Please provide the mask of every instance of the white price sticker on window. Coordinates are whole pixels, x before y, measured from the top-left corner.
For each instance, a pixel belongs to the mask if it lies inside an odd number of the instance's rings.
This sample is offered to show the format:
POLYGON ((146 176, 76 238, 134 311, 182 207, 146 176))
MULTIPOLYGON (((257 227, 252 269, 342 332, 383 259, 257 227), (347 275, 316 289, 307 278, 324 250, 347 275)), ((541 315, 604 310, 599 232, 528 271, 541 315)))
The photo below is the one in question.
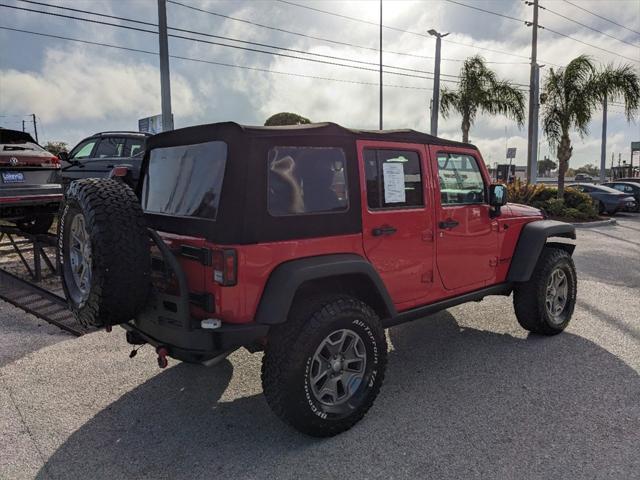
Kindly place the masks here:
POLYGON ((405 181, 404 168, 403 163, 384 163, 383 166, 384 194, 386 204, 395 203, 406 203, 405 181))

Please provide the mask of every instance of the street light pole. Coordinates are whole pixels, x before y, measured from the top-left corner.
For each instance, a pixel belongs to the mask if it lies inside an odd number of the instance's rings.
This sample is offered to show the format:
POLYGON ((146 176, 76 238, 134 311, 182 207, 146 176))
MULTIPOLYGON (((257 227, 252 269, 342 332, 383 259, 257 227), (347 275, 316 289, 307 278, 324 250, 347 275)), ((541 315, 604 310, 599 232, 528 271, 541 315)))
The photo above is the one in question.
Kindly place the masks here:
POLYGON ((162 124, 162 131, 168 131, 173 130, 173 119, 171 105, 170 78, 168 46, 166 6, 166 0, 158 0, 159 53, 160 61, 161 104, 162 124))
POLYGON ((436 37, 436 46, 434 72, 434 81, 433 96, 431 108, 430 129, 430 134, 437 137, 438 127, 439 101, 440 85, 440 74, 441 52, 441 39, 450 33, 441 34, 433 29, 431 29, 427 32, 431 35, 436 37))
POLYGON ((601 183, 605 183, 606 157, 607 128, 607 108, 608 104, 607 99, 607 95, 605 94, 602 105, 603 109, 603 117, 601 139, 601 151, 600 174, 599 179, 601 183))
POLYGON ((380 78, 379 83, 379 129, 383 131, 383 68, 382 64, 383 60, 383 36, 382 32, 383 26, 383 9, 382 0, 380 0, 380 15, 379 38, 379 58, 380 56, 379 75, 380 78))
POLYGON ((528 136, 527 163, 527 177, 529 181, 535 183, 536 172, 534 170, 534 165, 537 154, 536 150, 537 146, 536 141, 538 125, 538 119, 536 109, 539 97, 537 77, 538 73, 537 58, 537 40, 538 18, 538 0, 533 0, 525 3, 533 6, 533 21, 526 24, 532 27, 531 62, 530 70, 529 101, 528 136))

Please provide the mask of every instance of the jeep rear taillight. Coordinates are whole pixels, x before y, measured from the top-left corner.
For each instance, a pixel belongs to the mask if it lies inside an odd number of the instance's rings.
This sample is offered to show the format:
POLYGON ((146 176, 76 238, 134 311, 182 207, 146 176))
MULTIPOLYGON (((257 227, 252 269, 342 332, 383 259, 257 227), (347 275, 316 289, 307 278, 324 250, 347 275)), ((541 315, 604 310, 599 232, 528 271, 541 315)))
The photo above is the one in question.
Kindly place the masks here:
POLYGON ((212 251, 213 280, 217 283, 224 286, 232 286, 237 284, 237 252, 233 249, 217 249, 212 251))

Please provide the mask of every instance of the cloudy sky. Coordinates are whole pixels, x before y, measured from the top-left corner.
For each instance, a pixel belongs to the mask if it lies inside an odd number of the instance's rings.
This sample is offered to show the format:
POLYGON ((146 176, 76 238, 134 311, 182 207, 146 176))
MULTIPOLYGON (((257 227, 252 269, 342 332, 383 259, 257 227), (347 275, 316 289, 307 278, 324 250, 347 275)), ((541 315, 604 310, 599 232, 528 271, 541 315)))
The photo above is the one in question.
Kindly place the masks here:
MULTIPOLYGON (((378 72, 365 62, 378 63, 378 28, 379 12, 379 1, 293 1, 315 10, 275 0, 176 0, 168 4, 168 26, 294 50, 287 51, 171 30, 170 34, 295 56, 361 67, 357 69, 170 37, 172 101, 176 127, 230 120, 248 124, 262 124, 267 117, 280 111, 293 111, 316 121, 331 121, 355 128, 378 128, 378 72), (255 70, 212 64, 208 61, 251 68, 255 70), (360 62, 327 59, 321 54, 360 62), (300 33, 295 35, 263 26, 300 33), (217 14, 188 9, 185 5, 217 14)), ((98 130, 137 129, 137 119, 160 113, 157 34, 0 7, 0 26, 142 50, 148 53, 106 47, 0 29, 0 126, 20 129, 25 114, 36 113, 41 143, 58 139, 72 145, 98 130)), ((425 33, 431 28, 451 33, 442 43, 442 79, 454 79, 464 58, 480 53, 502 77, 524 86, 528 85, 531 30, 521 22, 467 8, 447 0, 409 1, 384 1, 383 34, 384 64, 409 70, 388 69, 405 75, 384 74, 384 127, 429 130, 429 106, 433 83, 429 72, 433 72, 435 41, 425 33)), ((601 63, 629 63, 640 69, 640 41, 640 6, 640 0, 541 0, 540 24, 548 28, 539 32, 538 57, 544 72, 563 65, 579 54, 588 54, 601 63), (629 28, 622 27, 572 6, 571 2, 629 28), (565 34, 594 47, 550 32, 565 34)), ((517 164, 526 164, 526 129, 502 117, 480 116, 471 130, 470 139, 480 147, 487 163, 503 160, 506 145, 518 148, 517 164)), ((39 0, 46 3, 157 24, 156 0, 39 0)), ((621 106, 613 105, 609 114, 608 155, 628 159, 631 140, 640 140, 640 123, 626 123, 621 106)), ((601 113, 597 113, 585 139, 576 138, 572 166, 599 162, 601 113)), ((520 0, 459 0, 464 3, 519 19, 531 19, 532 9, 520 0)), ((15 0, 0 0, 2 4, 153 30, 153 26, 96 16, 15 0)), ((459 116, 440 121, 440 136, 460 140, 459 116)), ((540 158, 549 152, 543 137, 540 158)))

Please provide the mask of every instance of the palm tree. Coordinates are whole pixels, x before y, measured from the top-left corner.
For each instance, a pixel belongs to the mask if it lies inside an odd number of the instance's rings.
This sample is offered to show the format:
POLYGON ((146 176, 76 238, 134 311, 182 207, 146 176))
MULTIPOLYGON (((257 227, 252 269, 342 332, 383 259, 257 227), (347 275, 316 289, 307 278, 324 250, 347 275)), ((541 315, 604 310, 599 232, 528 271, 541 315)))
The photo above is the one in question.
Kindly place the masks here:
POLYGON ((637 73, 632 66, 627 64, 616 68, 611 64, 605 67, 600 69, 596 79, 598 100, 601 102, 603 113, 601 154, 600 179, 602 183, 605 179, 606 160, 607 110, 607 105, 608 101, 623 100, 627 121, 631 121, 634 114, 638 110, 640 101, 640 79, 637 73))
POLYGON ((469 142, 469 130, 476 118, 478 112, 494 115, 501 114, 516 120, 519 126, 523 125, 525 113, 524 102, 525 104, 525 94, 508 81, 499 80, 494 72, 487 67, 484 59, 480 56, 474 56, 466 59, 460 71, 460 83, 456 91, 444 87, 441 95, 440 106, 442 117, 447 118, 451 111, 457 111, 462 117, 462 142, 469 142))
POLYGON ((623 98, 625 102, 625 113, 629 122, 638 109, 640 98, 640 81, 630 65, 626 65, 616 68, 610 65, 599 70, 587 55, 581 55, 570 62, 566 67, 555 70, 551 69, 545 81, 541 98, 544 107, 543 114, 543 129, 551 148, 556 151, 559 166, 558 177, 558 198, 563 198, 564 188, 564 179, 572 153, 570 130, 575 129, 582 138, 588 133, 588 126, 594 112, 606 98, 623 98))

